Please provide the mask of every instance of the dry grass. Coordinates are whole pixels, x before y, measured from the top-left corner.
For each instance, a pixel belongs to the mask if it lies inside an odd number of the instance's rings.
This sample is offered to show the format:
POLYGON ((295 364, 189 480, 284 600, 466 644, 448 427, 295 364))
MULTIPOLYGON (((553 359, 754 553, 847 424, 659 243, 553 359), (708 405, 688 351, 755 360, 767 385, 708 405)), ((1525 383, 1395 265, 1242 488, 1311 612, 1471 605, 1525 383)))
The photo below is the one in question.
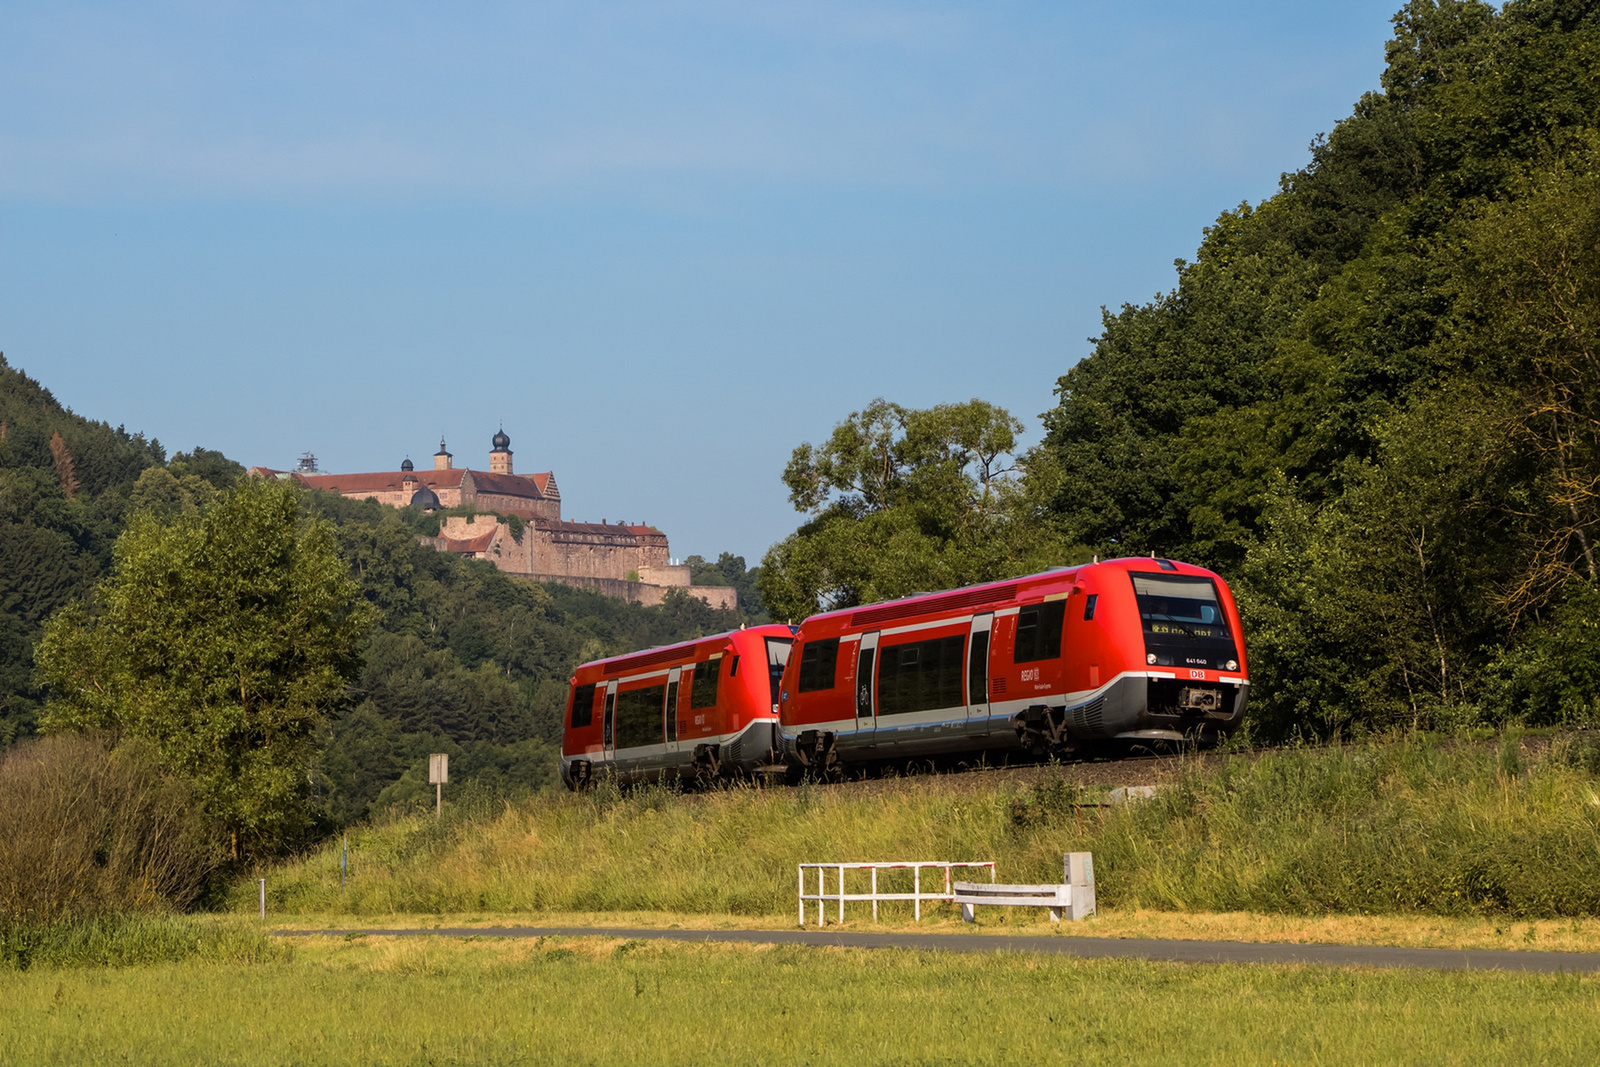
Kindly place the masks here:
MULTIPOLYGON (((872 923, 860 905, 850 905, 843 927, 829 918, 826 929, 913 933, 1022 934, 1036 936, 1181 939, 1304 944, 1390 945, 1404 947, 1538 951, 1600 952, 1600 919, 1510 921, 1496 918, 1401 915, 1375 916, 1306 916, 1241 913, 1180 913, 1142 909, 1106 909, 1082 923, 1051 923, 1040 909, 980 909, 976 925, 963 922, 946 906, 930 906, 930 915, 918 924, 903 920, 872 923)), ((649 912, 551 912, 534 915, 519 912, 503 914, 394 914, 380 917, 327 914, 304 915, 272 922, 268 928, 277 931, 383 929, 401 930, 555 928, 670 930, 794 930, 796 917, 704 915, 649 912)))

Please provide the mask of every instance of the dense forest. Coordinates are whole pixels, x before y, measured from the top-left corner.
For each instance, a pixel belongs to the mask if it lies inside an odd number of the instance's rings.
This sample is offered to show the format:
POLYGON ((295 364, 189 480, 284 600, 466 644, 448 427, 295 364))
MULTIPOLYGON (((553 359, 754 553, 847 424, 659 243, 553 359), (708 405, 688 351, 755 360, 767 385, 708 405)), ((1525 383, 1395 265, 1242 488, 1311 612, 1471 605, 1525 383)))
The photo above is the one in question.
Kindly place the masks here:
MULTIPOLYGON (((695 582, 738 586, 743 600, 739 611, 715 611, 693 598, 674 595, 661 607, 644 608, 583 591, 509 578, 487 563, 438 553, 415 539, 438 530, 439 517, 316 492, 300 493, 304 522, 326 522, 376 621, 362 642, 355 681, 318 729, 310 778, 319 819, 336 825, 364 815, 374 803, 402 806, 432 800, 425 773, 428 752, 448 751, 456 788, 508 791, 541 787, 553 780, 565 685, 573 666, 587 659, 710 633, 766 619, 743 558, 725 553, 714 562, 689 557, 695 582)), ((110 572, 114 547, 134 516, 145 512, 163 521, 211 507, 244 474, 242 466, 205 448, 168 457, 158 442, 79 417, 0 355, 0 747, 37 732, 45 694, 33 660, 42 625, 56 612, 91 595, 110 572)))
POLYGON ((1591 0, 1512 0, 1500 7, 1458 0, 1414 0, 1396 16, 1380 90, 1365 95, 1269 200, 1222 213, 1169 293, 1107 313, 1092 352, 1061 377, 1041 446, 1013 459, 1015 420, 977 401, 917 413, 878 401, 847 419, 823 445, 798 448, 785 479, 807 522, 764 560, 763 591, 778 614, 816 596, 836 606, 1106 555, 1162 554, 1214 567, 1234 583, 1245 617, 1254 678, 1251 730, 1262 739, 1406 726, 1453 728, 1482 722, 1587 723, 1600 711, 1600 604, 1595 557, 1600 497, 1600 4, 1591 0))

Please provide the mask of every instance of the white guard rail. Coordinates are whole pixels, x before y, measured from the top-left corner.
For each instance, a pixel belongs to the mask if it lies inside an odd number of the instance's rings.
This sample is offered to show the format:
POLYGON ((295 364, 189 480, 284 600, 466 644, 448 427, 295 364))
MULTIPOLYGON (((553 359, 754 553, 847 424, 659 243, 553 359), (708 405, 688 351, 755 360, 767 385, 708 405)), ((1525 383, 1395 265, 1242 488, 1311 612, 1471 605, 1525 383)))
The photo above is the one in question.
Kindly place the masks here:
POLYGON ((838 902, 838 922, 843 923, 845 902, 871 902, 873 919, 878 920, 878 902, 897 901, 913 901, 915 920, 920 921, 922 901, 954 901, 951 868, 988 868, 991 884, 995 879, 995 861, 956 862, 946 861, 917 861, 913 862, 863 862, 798 864, 798 890, 799 924, 805 926, 807 903, 817 902, 818 927, 824 926, 826 903, 838 902), (908 870, 912 870, 912 892, 878 892, 878 872, 908 870), (870 870, 870 891, 865 893, 846 893, 845 888, 845 871, 870 870), (923 892, 920 872, 925 868, 937 869, 942 875, 942 887, 937 891, 923 892), (837 872, 837 891, 830 893, 826 891, 827 872, 837 872), (816 893, 807 893, 807 871, 816 871, 816 893))

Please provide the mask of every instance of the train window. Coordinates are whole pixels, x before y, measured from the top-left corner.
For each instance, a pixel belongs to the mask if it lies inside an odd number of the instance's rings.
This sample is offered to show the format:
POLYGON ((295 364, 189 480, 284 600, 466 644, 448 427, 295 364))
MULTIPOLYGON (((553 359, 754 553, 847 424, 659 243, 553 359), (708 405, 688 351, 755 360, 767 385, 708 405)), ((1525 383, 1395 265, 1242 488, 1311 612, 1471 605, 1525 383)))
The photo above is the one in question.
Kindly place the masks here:
POLYGON ((667 689, 665 718, 666 716, 666 738, 668 742, 677 740, 677 719, 679 682, 675 680, 668 684, 667 689))
POLYGON ((778 638, 766 638, 766 644, 772 704, 777 704, 780 698, 781 678, 787 663, 793 640, 778 638))
POLYGON ((1065 610, 1065 599, 1023 606, 1018 614, 1013 662, 1022 663, 1059 657, 1065 610))
POLYGON ((695 664, 691 686, 690 707, 695 710, 714 707, 717 701, 720 674, 721 658, 720 654, 705 661, 695 664))
POLYGON ((1094 618, 1098 594, 1091 594, 1087 596, 1084 613, 1084 621, 1090 621, 1094 618))
POLYGON ((663 711, 665 685, 657 685, 618 693, 616 704, 615 748, 628 748, 662 743, 663 739, 663 711))
POLYGON ((574 729, 589 727, 592 722, 592 715, 596 685, 589 684, 574 688, 573 702, 570 718, 570 727, 574 729))
POLYGON ((878 671, 878 715, 902 714, 962 705, 962 678, 965 635, 954 636, 881 649, 878 671))
POLYGON ((1209 579, 1135 573, 1131 575, 1145 631, 1154 634, 1218 640, 1231 640, 1215 587, 1209 579))
POLYGON ((736 653, 732 658, 729 672, 730 678, 736 677, 740 661, 740 656, 736 653))
POLYGON ((840 641, 836 638, 807 642, 804 647, 798 681, 798 692, 806 692, 831 689, 836 685, 837 658, 840 641))

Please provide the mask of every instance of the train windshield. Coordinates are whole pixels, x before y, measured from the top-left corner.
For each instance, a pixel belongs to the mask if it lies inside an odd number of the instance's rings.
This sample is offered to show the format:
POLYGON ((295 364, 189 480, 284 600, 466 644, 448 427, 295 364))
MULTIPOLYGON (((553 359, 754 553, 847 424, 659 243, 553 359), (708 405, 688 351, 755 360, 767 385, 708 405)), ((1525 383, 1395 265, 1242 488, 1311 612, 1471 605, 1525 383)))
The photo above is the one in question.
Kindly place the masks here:
POLYGON ((1214 584, 1209 578, 1141 573, 1131 573, 1144 632, 1148 662, 1153 665, 1198 667, 1217 670, 1236 669, 1236 647, 1214 584))
POLYGON ((782 676, 787 663, 793 642, 792 639, 767 637, 766 644, 772 704, 777 705, 779 701, 782 676))

